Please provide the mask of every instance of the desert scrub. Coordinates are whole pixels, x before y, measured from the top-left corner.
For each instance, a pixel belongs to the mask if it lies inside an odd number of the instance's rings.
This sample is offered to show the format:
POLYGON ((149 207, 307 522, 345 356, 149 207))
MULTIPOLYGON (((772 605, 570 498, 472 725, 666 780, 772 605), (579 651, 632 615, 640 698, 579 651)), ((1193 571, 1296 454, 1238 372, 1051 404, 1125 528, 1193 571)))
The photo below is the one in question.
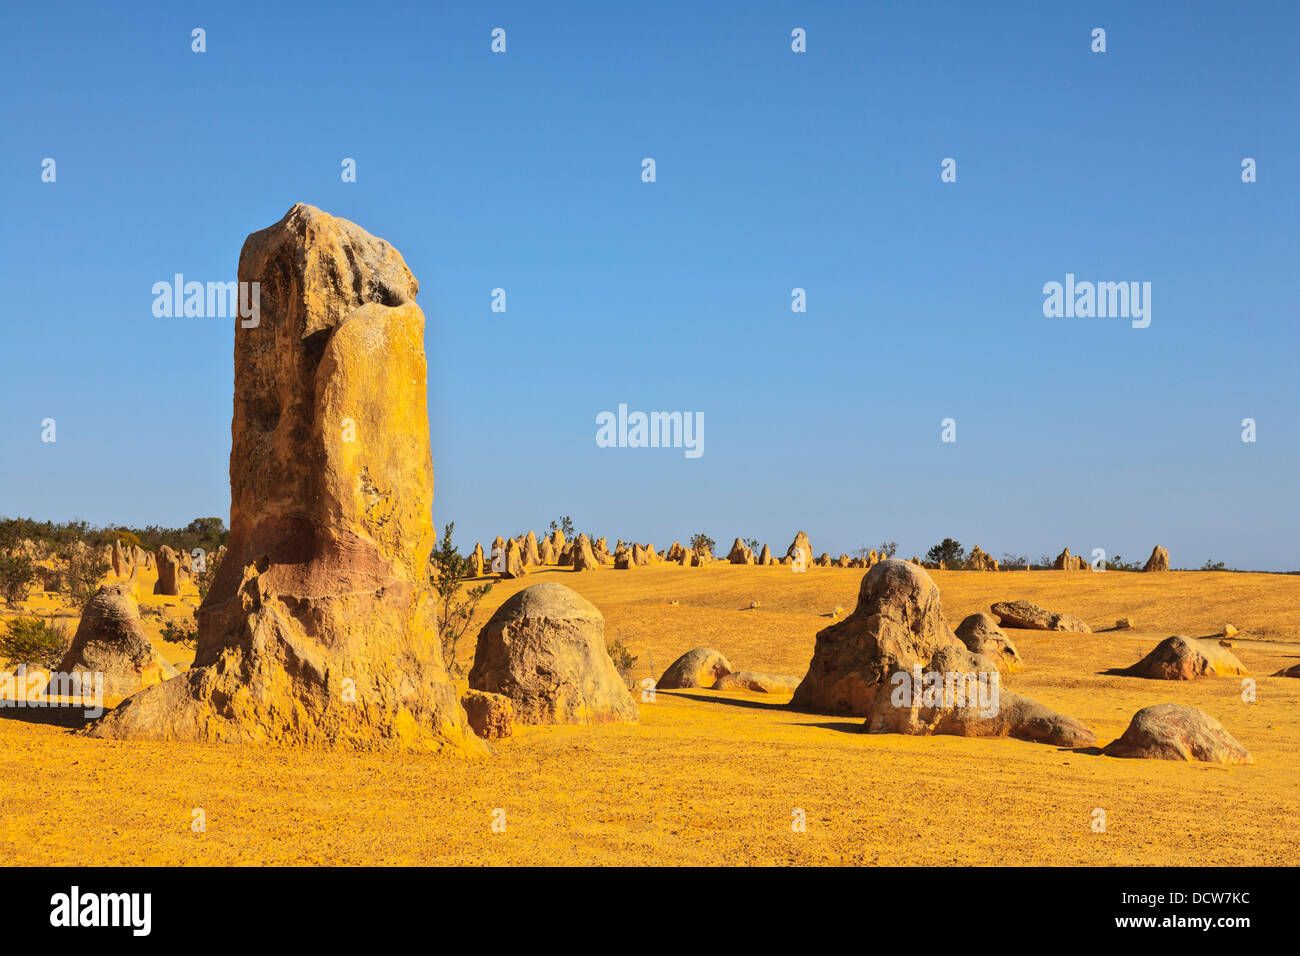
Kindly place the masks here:
POLYGON ((445 525, 441 543, 430 553, 429 576, 436 600, 436 624, 443 663, 449 675, 453 677, 463 676, 465 667, 458 659, 458 645, 468 628, 481 601, 492 590, 492 583, 469 588, 466 583, 473 575, 471 561, 460 554, 453 542, 454 522, 445 525))
POLYGON ((161 628, 161 635, 164 641, 181 645, 191 648, 195 647, 197 632, 197 627, 194 621, 189 619, 167 620, 161 628))
POLYGON ((68 641, 68 634, 65 628, 50 621, 34 617, 19 617, 9 622, 0 638, 0 654, 14 667, 23 664, 52 671, 58 665, 68 641))
POLYGON ((632 669, 639 658, 632 654, 620 639, 611 638, 606 641, 606 650, 625 684, 631 689, 633 685, 632 669))
POLYGON ((37 573, 35 567, 29 559, 23 556, 14 556, 0 555, 0 595, 8 605, 15 605, 26 598, 37 573))

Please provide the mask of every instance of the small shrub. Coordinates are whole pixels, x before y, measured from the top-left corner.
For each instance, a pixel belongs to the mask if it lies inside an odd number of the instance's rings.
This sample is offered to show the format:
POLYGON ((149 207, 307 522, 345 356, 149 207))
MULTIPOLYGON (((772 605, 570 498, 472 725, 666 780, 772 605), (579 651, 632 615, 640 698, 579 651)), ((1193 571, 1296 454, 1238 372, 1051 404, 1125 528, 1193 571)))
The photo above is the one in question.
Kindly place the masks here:
POLYGON ((1106 570, 1117 571, 1128 571, 1133 572, 1141 570, 1140 566, 1135 562, 1125 562, 1120 555, 1116 554, 1113 558, 1108 559, 1105 563, 1106 570))
POLYGON ((72 598, 78 603, 84 604, 95 594, 102 579, 108 574, 110 566, 100 553, 94 551, 71 548, 64 553, 69 568, 66 577, 66 585, 72 598))
POLYGON ((0 655, 7 659, 12 667, 23 664, 52 671, 56 668, 68 643, 68 634, 65 628, 53 622, 34 617, 21 617, 9 622, 4 634, 0 636, 0 655))
POLYGON ((132 548, 141 546, 140 538, 135 534, 129 531, 123 529, 120 529, 109 532, 109 539, 115 539, 121 543, 122 548, 129 552, 132 548))
POLYGON ((8 605, 15 605, 26 598, 37 573, 35 567, 27 557, 0 555, 0 594, 8 605))
POLYGON ((196 584, 200 599, 205 600, 215 579, 220 562, 219 552, 215 551, 205 554, 205 566, 204 570, 196 574, 196 584))
POLYGON ((165 621, 161 629, 161 635, 164 641, 185 646, 192 649, 196 648, 197 628, 196 624, 192 619, 170 620, 165 621))
POLYGON ((963 567, 966 561, 966 555, 965 550, 959 542, 951 538, 946 538, 940 543, 930 548, 926 555, 926 562, 941 563, 948 569, 957 569, 963 567))
POLYGON ((702 533, 698 533, 692 537, 690 542, 691 550, 703 556, 713 557, 715 552, 716 542, 710 537, 702 533))
POLYGON ((631 689, 634 683, 632 673, 633 668, 638 658, 629 651, 620 639, 607 638, 606 649, 624 683, 631 689))
POLYGON ((436 598, 436 624, 443 661, 449 675, 456 677, 463 676, 464 666, 457 659, 459 642, 468 628, 478 605, 491 590, 493 583, 472 587, 463 587, 473 575, 469 559, 461 555, 452 540, 454 522, 445 525, 442 541, 430 554, 430 581, 436 598))

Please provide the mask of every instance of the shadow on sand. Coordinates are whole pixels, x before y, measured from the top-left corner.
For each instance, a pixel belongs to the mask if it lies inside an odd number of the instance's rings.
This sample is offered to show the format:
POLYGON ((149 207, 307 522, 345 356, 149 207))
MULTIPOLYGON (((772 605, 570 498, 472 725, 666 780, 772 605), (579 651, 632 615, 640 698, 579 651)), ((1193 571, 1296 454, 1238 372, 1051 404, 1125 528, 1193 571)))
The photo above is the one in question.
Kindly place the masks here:
POLYGON ((719 703, 753 709, 773 711, 790 709, 788 703, 776 703, 765 701, 719 696, 715 697, 689 693, 678 690, 657 690, 658 694, 666 695, 706 703, 719 703))
MULTIPOLYGON (((50 705, 27 703, 20 707, 12 701, 6 700, 0 707, 0 719, 13 720, 32 724, 64 727, 72 731, 78 730, 93 722, 98 717, 86 717, 84 706, 79 704, 50 705)), ((112 708, 104 707, 104 714, 112 708)))

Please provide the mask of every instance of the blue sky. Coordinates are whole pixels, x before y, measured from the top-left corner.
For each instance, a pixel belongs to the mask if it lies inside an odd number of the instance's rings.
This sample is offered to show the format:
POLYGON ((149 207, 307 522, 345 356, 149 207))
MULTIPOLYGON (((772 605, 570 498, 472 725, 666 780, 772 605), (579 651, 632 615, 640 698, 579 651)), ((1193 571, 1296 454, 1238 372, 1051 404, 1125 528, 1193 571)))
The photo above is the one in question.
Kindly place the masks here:
POLYGON ((1297 327, 1300 244, 1294 159, 1300 152, 1300 7, 1293 4, 1004 4, 994 13, 966 3, 791 4, 754 1, 705 4, 11 4, 0 36, 5 354, 0 390, 0 514, 169 526, 228 511, 233 322, 152 316, 152 284, 179 272, 199 281, 233 279, 242 240, 304 200, 392 241, 419 279, 427 320, 436 522, 455 521, 463 545, 573 517, 581 530, 664 545, 703 530, 724 550, 738 534, 784 549, 799 528, 832 555, 893 538, 909 556, 949 535, 997 555, 1105 551, 1142 559, 1161 542, 1177 565, 1299 569, 1297 327), (706 453, 596 447, 596 415, 618 407, 704 413, 706 453), (1043 317, 1043 284, 1065 278, 1152 283, 1152 323, 1043 317), (792 288, 807 289, 807 313, 790 312, 792 288), (492 28, 507 30, 507 53, 489 51, 492 28), (957 159, 957 183, 939 181, 944 157, 957 159), (1106 28, 1107 52, 1090 52, 1092 28, 1106 28), (1258 182, 1241 182, 1242 158, 1257 160, 1258 182), (192 28, 206 29, 207 53, 191 53, 192 28), (341 182, 342 158, 357 160, 357 183, 341 182), (793 28, 807 30, 807 53, 790 51, 793 28), (42 158, 57 160, 57 182, 41 182, 42 158), (507 290, 507 313, 489 310, 495 287, 507 290), (642 158, 656 159, 657 182, 641 182, 642 158), (1257 420, 1258 441, 1240 441, 1244 417, 1257 420), (57 420, 57 442, 40 441, 45 417, 57 420), (939 440, 946 417, 957 420, 957 442, 939 440))

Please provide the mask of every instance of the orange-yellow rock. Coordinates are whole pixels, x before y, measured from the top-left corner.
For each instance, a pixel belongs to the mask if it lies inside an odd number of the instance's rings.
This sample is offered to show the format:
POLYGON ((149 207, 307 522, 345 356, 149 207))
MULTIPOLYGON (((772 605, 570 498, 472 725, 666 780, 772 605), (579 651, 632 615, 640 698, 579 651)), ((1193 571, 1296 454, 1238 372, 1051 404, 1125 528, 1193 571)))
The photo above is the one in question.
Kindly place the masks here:
POLYGON ((433 469, 430 453, 423 313, 414 301, 419 285, 395 248, 347 221, 299 203, 277 224, 248 236, 241 253, 238 279, 259 285, 259 315, 235 320, 235 377, 231 459, 231 529, 226 556, 201 607, 195 661, 181 677, 142 691, 89 729, 93 735, 396 749, 485 749, 472 733, 438 653, 426 565, 436 538, 432 524, 433 469))

